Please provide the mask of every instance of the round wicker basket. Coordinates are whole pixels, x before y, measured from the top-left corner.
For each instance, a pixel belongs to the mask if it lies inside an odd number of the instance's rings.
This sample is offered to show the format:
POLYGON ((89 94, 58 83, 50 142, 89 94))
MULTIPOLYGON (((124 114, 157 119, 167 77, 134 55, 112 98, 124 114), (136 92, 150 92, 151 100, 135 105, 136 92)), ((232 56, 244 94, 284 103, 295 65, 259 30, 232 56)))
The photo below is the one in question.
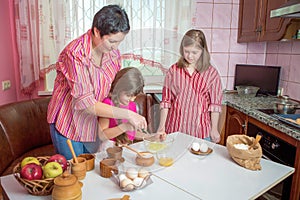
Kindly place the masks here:
MULTIPOLYGON (((21 163, 19 163, 14 167, 13 172, 14 176, 19 183, 31 194, 33 195, 42 196, 51 195, 54 185, 54 178, 50 178, 39 180, 29 180, 21 178, 20 174, 21 168, 21 163)), ((37 158, 43 166, 44 165, 50 157, 48 156, 44 156, 46 157, 37 157, 37 158)))

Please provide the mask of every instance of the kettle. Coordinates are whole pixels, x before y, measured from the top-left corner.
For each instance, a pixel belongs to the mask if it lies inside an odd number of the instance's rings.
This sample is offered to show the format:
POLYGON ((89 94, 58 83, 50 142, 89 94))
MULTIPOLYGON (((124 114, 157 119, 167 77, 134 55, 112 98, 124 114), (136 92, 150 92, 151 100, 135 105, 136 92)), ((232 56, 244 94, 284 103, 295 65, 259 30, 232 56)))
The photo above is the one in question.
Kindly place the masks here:
POLYGON ((82 193, 81 189, 83 184, 80 182, 76 176, 66 171, 62 175, 55 178, 54 181, 54 185, 52 193, 52 200, 81 200, 82 198, 82 193))

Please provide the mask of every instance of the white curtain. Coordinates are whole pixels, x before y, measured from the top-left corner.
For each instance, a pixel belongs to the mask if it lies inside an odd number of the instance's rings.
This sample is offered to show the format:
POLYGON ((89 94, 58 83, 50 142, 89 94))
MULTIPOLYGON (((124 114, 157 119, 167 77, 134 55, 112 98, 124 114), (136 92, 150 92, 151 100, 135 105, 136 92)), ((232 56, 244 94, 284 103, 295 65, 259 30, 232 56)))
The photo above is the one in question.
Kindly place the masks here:
POLYGON ((131 26, 131 30, 125 40, 120 47, 121 51, 124 55, 124 59, 130 59, 137 60, 150 66, 159 68, 161 71, 168 67, 178 59, 179 46, 182 36, 191 26, 194 7, 194 0, 185 1, 179 0, 15 0, 16 16, 16 28, 20 62, 20 72, 22 92, 30 94, 36 88, 41 76, 53 69, 55 63, 60 52, 67 43, 85 32, 91 27, 94 14, 103 6, 109 4, 119 4, 127 11, 131 26))

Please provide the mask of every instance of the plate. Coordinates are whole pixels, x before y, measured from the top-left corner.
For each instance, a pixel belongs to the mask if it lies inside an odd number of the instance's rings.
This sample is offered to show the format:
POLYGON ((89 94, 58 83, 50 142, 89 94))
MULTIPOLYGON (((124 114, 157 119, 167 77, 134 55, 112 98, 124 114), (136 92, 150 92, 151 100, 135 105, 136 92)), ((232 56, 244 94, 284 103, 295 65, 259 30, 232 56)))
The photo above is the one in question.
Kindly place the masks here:
POLYGON ((213 149, 209 148, 208 147, 208 151, 206 152, 202 152, 199 150, 200 151, 196 151, 191 148, 190 147, 190 152, 197 155, 208 155, 213 152, 213 149))

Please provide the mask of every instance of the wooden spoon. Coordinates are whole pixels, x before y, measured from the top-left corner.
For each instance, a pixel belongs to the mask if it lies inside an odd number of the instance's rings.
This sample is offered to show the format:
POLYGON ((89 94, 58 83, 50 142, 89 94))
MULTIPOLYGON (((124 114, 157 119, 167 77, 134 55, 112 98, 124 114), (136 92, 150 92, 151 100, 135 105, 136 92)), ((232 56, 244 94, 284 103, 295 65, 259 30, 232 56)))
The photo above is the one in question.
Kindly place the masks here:
POLYGON ((69 138, 67 141, 67 143, 68 145, 73 157, 73 161, 77 164, 78 164, 78 160, 75 153, 71 142, 69 138))
POLYGON ((255 140, 252 145, 249 146, 249 149, 253 148, 260 140, 262 136, 258 134, 257 133, 255 140))
POLYGON ((121 145, 124 147, 136 153, 141 157, 144 157, 144 154, 140 152, 135 149, 134 149, 131 147, 127 145, 121 145))

